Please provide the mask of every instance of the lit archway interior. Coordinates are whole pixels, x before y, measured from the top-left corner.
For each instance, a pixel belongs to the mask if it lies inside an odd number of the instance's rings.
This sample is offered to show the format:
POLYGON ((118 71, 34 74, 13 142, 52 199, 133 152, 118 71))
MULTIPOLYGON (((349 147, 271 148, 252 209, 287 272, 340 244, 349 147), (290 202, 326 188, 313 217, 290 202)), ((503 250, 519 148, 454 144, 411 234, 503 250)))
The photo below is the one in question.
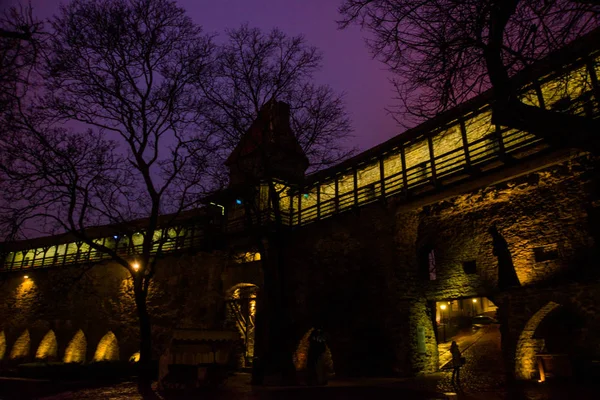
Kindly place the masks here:
POLYGON ((57 340, 54 331, 50 330, 43 338, 38 347, 35 358, 44 360, 56 358, 58 349, 57 340))
POLYGON ((535 338, 534 337, 535 332, 539 325, 547 315, 560 306, 557 302, 549 302, 532 316, 527 323, 518 340, 515 358, 515 374, 517 379, 528 380, 533 379, 537 369, 535 356, 541 351, 544 346, 544 340, 535 338))
POLYGON ((242 338, 244 346, 244 352, 240 363, 242 367, 250 367, 254 356, 255 328, 256 302, 258 287, 252 284, 239 284, 229 290, 226 302, 227 306, 227 319, 235 324, 242 338))
MULTIPOLYGON (((299 342, 296 351, 295 351, 293 360, 296 371, 301 371, 306 370, 307 366, 307 362, 310 345, 310 336, 314 329, 315 328, 310 328, 304 335, 299 342)), ((327 371, 330 374, 334 374, 334 365, 330 349, 327 345, 326 347, 324 356, 324 360, 327 371)))
POLYGON ((87 344, 85 335, 82 330, 78 330, 73 337, 66 348, 65 353, 63 360, 66 363, 84 363, 86 358, 87 344))
POLYGON ((113 332, 108 332, 100 341, 97 347, 94 357, 94 361, 119 361, 119 351, 118 342, 116 337, 113 332))
POLYGON ((25 357, 29 356, 30 350, 30 335, 28 330, 26 329, 19 337, 14 344, 12 348, 10 358, 13 359, 25 358, 25 357))
POLYGON ((0 361, 3 360, 4 356, 6 352, 6 339, 4 331, 1 331, 0 334, 0 361))

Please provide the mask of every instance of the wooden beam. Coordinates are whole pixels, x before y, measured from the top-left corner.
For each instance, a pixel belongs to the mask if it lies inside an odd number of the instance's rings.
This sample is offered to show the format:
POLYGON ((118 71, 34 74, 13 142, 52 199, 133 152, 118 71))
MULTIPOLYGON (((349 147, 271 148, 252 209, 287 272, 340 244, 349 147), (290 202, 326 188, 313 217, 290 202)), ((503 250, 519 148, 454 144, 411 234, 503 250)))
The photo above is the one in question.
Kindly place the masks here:
POLYGON ((355 166, 353 169, 353 184, 354 200, 354 204, 356 208, 358 205, 358 184, 357 169, 355 166))
POLYGON ((317 219, 318 220, 320 219, 321 209, 321 205, 320 194, 321 186, 319 182, 316 187, 316 197, 317 219))
POLYGON ((334 199, 335 211, 336 213, 339 212, 339 184, 338 175, 336 175, 335 178, 335 195, 334 199))
POLYGON ((432 137, 428 135, 427 139, 429 148, 430 161, 431 167, 431 180, 434 185, 438 184, 437 183, 436 171, 435 164, 434 153, 432 137))
POLYGON ((471 167, 471 163, 468 145, 468 140, 465 123, 463 118, 461 118, 460 121, 460 128, 462 140, 465 159, 465 164, 468 171, 471 167))
POLYGON ((401 164, 402 172, 403 186, 404 184, 403 190, 406 196, 408 195, 408 189, 407 170, 405 156, 405 149, 403 145, 400 145, 400 152, 401 164))
POLYGON ((381 190, 381 196, 384 200, 385 198, 385 180, 384 165, 384 161, 382 156, 380 156, 379 159, 380 180, 381 190))

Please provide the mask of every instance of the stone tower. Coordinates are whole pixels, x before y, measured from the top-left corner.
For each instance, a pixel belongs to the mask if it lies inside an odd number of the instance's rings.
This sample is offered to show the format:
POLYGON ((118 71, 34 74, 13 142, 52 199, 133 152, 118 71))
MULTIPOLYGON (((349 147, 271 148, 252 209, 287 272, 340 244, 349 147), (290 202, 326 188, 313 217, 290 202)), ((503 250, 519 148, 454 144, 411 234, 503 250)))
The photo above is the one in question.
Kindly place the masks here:
POLYGON ((290 126, 290 105, 272 99, 263 106, 259 112, 258 116, 244 135, 225 163, 228 167, 230 172, 230 186, 237 186, 241 184, 257 182, 264 179, 276 178, 291 183, 302 180, 309 163, 290 126))

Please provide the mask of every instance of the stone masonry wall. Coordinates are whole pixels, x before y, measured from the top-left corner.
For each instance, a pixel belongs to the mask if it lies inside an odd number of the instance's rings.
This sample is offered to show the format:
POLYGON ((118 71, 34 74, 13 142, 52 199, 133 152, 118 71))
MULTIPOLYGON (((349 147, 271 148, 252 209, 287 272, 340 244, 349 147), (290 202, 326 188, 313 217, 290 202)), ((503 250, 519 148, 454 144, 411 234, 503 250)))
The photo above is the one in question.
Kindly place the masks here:
MULTIPOLYGON (((56 338, 57 350, 50 359, 63 360, 67 348, 80 329, 84 336, 83 348, 85 360, 91 361, 102 338, 110 332, 115 335, 118 346, 118 359, 126 360, 139 350, 137 317, 133 295, 132 282, 127 271, 115 264, 101 264, 89 268, 69 267, 27 271, 28 280, 24 278, 25 273, 4 274, 0 286, 0 331, 5 335, 4 356, 0 363, 7 365, 33 360, 43 338, 52 330, 56 338), (20 343, 27 348, 19 359, 11 360, 12 348, 22 335, 20 343)), ((214 328, 220 324, 222 303, 221 272, 224 266, 224 259, 217 254, 202 253, 195 255, 172 256, 159 261, 156 274, 149 291, 149 311, 152 318, 155 356, 162 353, 174 327, 214 328)))

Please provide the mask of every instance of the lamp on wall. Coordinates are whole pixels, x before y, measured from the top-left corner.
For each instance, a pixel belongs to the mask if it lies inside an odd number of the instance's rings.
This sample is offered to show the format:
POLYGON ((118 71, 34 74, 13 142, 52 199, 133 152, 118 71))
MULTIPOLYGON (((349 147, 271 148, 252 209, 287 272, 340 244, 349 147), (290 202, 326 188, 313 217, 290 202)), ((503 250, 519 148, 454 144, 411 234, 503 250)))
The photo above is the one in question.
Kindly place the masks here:
POLYGON ((139 263, 136 262, 132 264, 132 268, 136 271, 137 271, 141 268, 140 267, 139 263))
POLYGON ((445 311, 447 307, 446 304, 442 304, 440 305, 441 313, 441 321, 443 329, 443 342, 446 342, 446 329, 444 315, 444 311, 445 311))

